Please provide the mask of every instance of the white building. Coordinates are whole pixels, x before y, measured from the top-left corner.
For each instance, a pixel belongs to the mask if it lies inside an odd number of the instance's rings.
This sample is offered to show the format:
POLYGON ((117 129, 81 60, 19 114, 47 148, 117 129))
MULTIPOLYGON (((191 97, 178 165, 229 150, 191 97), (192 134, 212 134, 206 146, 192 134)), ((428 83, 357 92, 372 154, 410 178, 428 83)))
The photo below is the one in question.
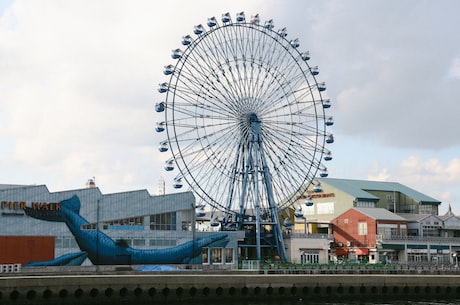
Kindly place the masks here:
POLYGON ((0 263, 12 263, 48 265, 135 264, 207 264, 218 265, 224 268, 236 267, 238 255, 238 232, 200 232, 195 229, 195 197, 189 192, 156 196, 152 196, 145 190, 108 194, 104 194, 96 187, 58 192, 50 192, 45 185, 0 185, 0 263))

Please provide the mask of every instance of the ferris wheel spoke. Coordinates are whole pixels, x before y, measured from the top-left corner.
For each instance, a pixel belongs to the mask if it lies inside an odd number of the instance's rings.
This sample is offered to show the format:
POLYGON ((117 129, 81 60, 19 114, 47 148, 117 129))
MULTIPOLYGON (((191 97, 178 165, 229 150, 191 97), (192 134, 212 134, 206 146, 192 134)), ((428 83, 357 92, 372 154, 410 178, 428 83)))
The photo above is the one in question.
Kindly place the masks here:
MULTIPOLYGON (((298 137, 307 138, 312 136, 316 136, 318 135, 318 131, 317 131, 315 126, 310 126, 302 125, 300 130, 294 130, 293 131, 292 126, 286 126, 289 128, 286 128, 281 125, 276 125, 279 130, 288 133, 293 137, 298 137)), ((281 139, 281 137, 285 138, 285 136, 279 136, 281 139)))
MULTIPOLYGON (((219 67, 221 72, 223 76, 226 81, 226 85, 230 88, 236 100, 240 96, 238 92, 238 87, 234 85, 239 83, 233 74, 233 72, 230 63, 236 56, 234 52, 234 46, 230 43, 221 43, 225 46, 224 50, 230 53, 215 52, 215 49, 219 49, 210 46, 209 42, 206 42, 203 47, 203 53, 199 53, 201 59, 205 61, 209 59, 213 59, 215 66, 219 67), (227 77, 228 71, 232 76, 231 80, 227 77), (222 67, 226 66, 230 69, 227 71, 222 67)), ((236 40, 234 38, 230 37, 229 40, 230 41, 236 40)), ((219 33, 222 31, 216 31, 219 33)), ((220 42, 218 35, 218 41, 220 42)))
POLYGON ((281 146, 277 145, 276 147, 269 147, 274 152, 283 149, 284 154, 283 155, 283 159, 288 161, 287 162, 283 161, 282 162, 278 160, 272 159, 272 162, 275 164, 285 162, 288 168, 292 163, 293 171, 299 170, 304 171, 306 166, 311 163, 315 157, 313 153, 317 153, 318 157, 321 152, 317 149, 313 149, 306 154, 302 159, 298 158, 299 154, 303 151, 297 147, 305 147, 305 145, 301 146, 302 145, 294 140, 289 141, 291 142, 285 144, 281 146))
POLYGON ((288 100, 291 97, 299 96, 299 97, 309 93, 310 87, 301 87, 302 79, 300 74, 296 79, 289 79, 291 80, 284 79, 283 81, 274 79, 270 84, 270 89, 264 92, 266 93, 260 98, 266 101, 270 101, 270 105, 276 104, 282 101, 288 100))
MULTIPOLYGON (((195 95, 199 97, 203 100, 200 104, 204 107, 208 108, 212 108, 213 112, 219 110, 224 112, 228 112, 228 106, 232 101, 225 93, 225 88, 217 83, 213 83, 209 84, 209 88, 206 87, 207 84, 204 81, 199 88, 201 91, 206 90, 206 94, 196 93, 195 95)), ((192 103, 195 104, 195 102, 192 103)), ((186 94, 189 95, 191 94, 186 94)))
MULTIPOLYGON (((210 63, 207 62, 209 58, 199 53, 198 58, 193 60, 200 63, 200 61, 208 63, 208 69, 202 68, 207 65, 200 64, 192 65, 188 67, 184 68, 190 76, 187 77, 186 80, 200 83, 200 85, 207 84, 211 88, 216 91, 215 96, 220 96, 224 100, 235 100, 236 93, 233 87, 233 82, 229 81, 224 71, 222 69, 223 75, 223 79, 226 80, 226 84, 222 84, 222 78, 217 75, 216 68, 221 70, 221 63, 218 62, 210 63), (206 75, 210 75, 202 80, 196 78, 195 74, 206 75), (214 80, 209 79, 212 77, 214 80)), ((192 58, 196 56, 190 56, 192 58)))
POLYGON ((233 22, 227 13, 222 16, 222 23, 208 18, 208 28, 195 27, 196 38, 187 35, 183 41, 185 51, 173 50, 173 58, 178 60, 173 70, 170 65, 166 67, 165 74, 170 75, 168 86, 161 84, 159 89, 160 93, 166 92, 164 126, 167 131, 168 143, 172 156, 167 162, 175 162, 179 171, 179 179, 183 178, 195 193, 198 201, 212 206, 213 211, 217 209, 224 211, 224 227, 232 220, 239 229, 271 223, 277 251, 284 251, 278 214, 294 204, 323 167, 321 163, 325 151, 324 144, 332 142, 330 134, 326 132, 326 127, 332 125, 332 118, 327 116, 324 109, 329 108, 329 103, 323 97, 325 86, 317 81, 318 69, 307 64, 310 54, 298 51, 298 40, 287 40, 285 29, 275 31, 271 20, 262 25, 257 14, 248 22, 242 12, 233 22))
MULTIPOLYGON (((219 150, 223 151, 219 154, 221 155, 235 142, 233 134, 233 130, 228 128, 222 128, 218 130, 214 128, 211 133, 206 133, 205 130, 207 128, 200 128, 203 129, 203 136, 189 140, 191 138, 187 136, 188 132, 183 134, 178 134, 177 140, 176 142, 181 144, 184 148, 182 150, 190 152, 197 155, 203 153, 207 154, 208 149, 214 151, 219 150), (197 145, 204 142, 205 141, 209 144, 203 145, 197 145), (184 143, 189 143, 186 147, 184 143)), ((200 134, 199 128, 197 128, 192 131, 200 134)))

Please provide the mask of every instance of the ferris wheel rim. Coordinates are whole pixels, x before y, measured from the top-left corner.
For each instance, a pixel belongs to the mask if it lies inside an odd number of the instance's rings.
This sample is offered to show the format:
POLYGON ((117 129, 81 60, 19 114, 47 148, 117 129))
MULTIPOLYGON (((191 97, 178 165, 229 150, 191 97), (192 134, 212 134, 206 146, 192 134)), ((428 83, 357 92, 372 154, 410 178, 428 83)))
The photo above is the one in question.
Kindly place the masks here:
MULTIPOLYGON (((272 100, 265 98, 275 104, 284 102, 283 108, 293 109, 283 114, 286 118, 295 117, 300 120, 296 122, 292 121, 286 123, 263 120, 261 129, 271 124, 279 129, 273 130, 267 127, 263 137, 270 140, 266 141, 270 161, 273 166, 271 176, 280 176, 277 187, 287 187, 286 182, 280 181, 293 177, 286 173, 281 173, 282 170, 294 170, 286 166, 280 169, 282 162, 277 162, 275 150, 281 149, 281 145, 274 143, 283 139, 276 133, 281 131, 287 131, 291 141, 297 146, 305 145, 300 139, 304 140, 308 137, 313 137, 309 153, 312 158, 299 164, 307 166, 309 175, 305 175, 300 183, 295 187, 290 188, 290 194, 278 202, 280 208, 291 206, 296 196, 306 190, 305 183, 311 182, 321 166, 321 160, 325 151, 326 137, 327 133, 324 121, 326 117, 324 112, 322 91, 320 85, 312 71, 312 67, 304 60, 303 55, 291 41, 271 28, 249 22, 228 23, 215 25, 197 35, 197 37, 180 55, 168 82, 166 94, 166 111, 165 118, 168 141, 175 164, 179 168, 181 178, 185 179, 198 196, 214 207, 221 209, 228 209, 224 203, 210 195, 209 186, 202 181, 203 177, 196 173, 198 165, 203 167, 199 171, 209 171, 213 170, 220 173, 228 178, 230 176, 228 170, 229 164, 212 156, 216 152, 206 147, 220 145, 221 152, 237 145, 236 137, 229 134, 229 130, 237 130, 236 126, 240 126, 245 116, 256 111, 253 109, 238 113, 240 117, 227 117, 228 121, 224 121, 224 116, 230 114, 234 107, 223 108, 221 104, 212 106, 199 104, 201 95, 205 95, 212 88, 211 83, 193 84, 194 90, 179 87, 184 84, 180 77, 189 72, 187 81, 191 83, 195 82, 192 76, 192 71, 206 73, 214 77, 213 82, 217 79, 214 75, 219 68, 223 76, 225 69, 221 66, 225 64, 229 67, 237 68, 240 58, 228 59, 223 63, 218 61, 211 53, 207 54, 214 63, 207 63, 209 70, 198 67, 187 66, 192 60, 203 59, 203 55, 195 51, 201 47, 200 43, 207 44, 211 43, 208 39, 220 31, 229 30, 239 33, 243 31, 256 31, 254 35, 264 35, 278 47, 282 47, 292 59, 291 66, 297 65, 304 79, 296 80, 299 84, 303 81, 311 82, 304 91, 315 91, 319 98, 313 98, 309 106, 303 104, 295 98, 295 93, 304 98, 309 94, 300 92, 292 93, 293 87, 288 81, 284 81, 280 71, 271 67, 269 63, 253 58, 252 62, 244 61, 247 65, 252 64, 268 71, 264 76, 279 84, 278 89, 273 91, 272 95, 283 93, 279 99, 272 100), (199 165, 191 162, 188 155, 194 152, 188 150, 190 146, 185 146, 186 140, 197 143, 202 149, 206 149, 206 161, 200 160, 199 165), (218 124, 212 126, 204 124, 207 118, 211 120, 222 120, 218 123, 223 127, 211 135, 225 133, 225 141, 222 143, 215 140, 209 142, 210 134, 205 132, 218 124), (196 97, 196 104, 187 107, 181 103, 186 97, 196 97), (314 109, 314 113, 308 116, 299 115, 308 108, 314 109), (302 125, 301 119, 310 119, 314 124, 310 126, 302 125), (189 118, 183 117, 185 112, 192 111, 193 106, 195 110, 189 118), (185 132, 196 135, 195 140, 184 136, 185 132), (213 108, 213 117, 205 108, 213 108), (168 109, 171 113, 172 118, 168 119, 168 109), (231 121, 234 128, 228 128, 231 121), (178 97, 181 93, 185 97, 178 97), (200 163, 205 161, 209 164, 200 163), (202 126, 197 124, 202 122, 202 126)), ((247 104, 269 107, 258 97, 251 96, 246 99, 247 104)), ((279 119, 280 109, 273 111, 273 117, 279 119)), ((295 153, 299 154, 303 152, 298 148, 291 146, 295 153)), ((207 49, 218 55, 219 49, 207 49)), ((294 156, 288 156, 286 160, 292 161, 294 156)), ((213 177, 216 173, 204 174, 213 177)), ((220 46, 225 46, 224 42, 220 41, 220 46)), ((211 100, 203 99, 206 103, 211 100)), ((238 80, 247 80, 245 77, 238 80)), ((284 145, 288 142, 280 142, 284 145)), ((236 91, 237 88, 230 89, 236 91)))

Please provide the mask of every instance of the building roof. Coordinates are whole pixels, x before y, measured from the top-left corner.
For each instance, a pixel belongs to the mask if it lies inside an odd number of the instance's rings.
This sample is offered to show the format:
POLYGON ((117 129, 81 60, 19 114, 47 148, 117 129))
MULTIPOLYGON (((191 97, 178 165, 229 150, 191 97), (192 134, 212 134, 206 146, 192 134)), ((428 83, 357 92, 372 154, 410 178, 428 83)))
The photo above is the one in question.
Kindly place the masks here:
POLYGON ((406 219, 398 215, 393 213, 386 209, 382 208, 360 208, 356 207, 352 209, 354 209, 367 216, 376 220, 380 220, 401 221, 407 221, 406 219))
POLYGON ((317 178, 322 183, 327 184, 339 189, 353 196, 358 200, 365 201, 379 201, 378 197, 368 192, 369 191, 390 191, 402 193, 420 203, 431 204, 440 204, 440 201, 399 183, 393 182, 377 181, 357 180, 349 179, 327 178, 317 178))
POLYGON ((5 190, 17 188, 32 187, 36 186, 34 185, 24 185, 8 184, 0 184, 0 190, 5 190))
POLYGON ((419 222, 427 218, 431 217, 435 217, 441 220, 439 216, 431 214, 422 214, 404 213, 398 213, 398 215, 412 222, 419 222))

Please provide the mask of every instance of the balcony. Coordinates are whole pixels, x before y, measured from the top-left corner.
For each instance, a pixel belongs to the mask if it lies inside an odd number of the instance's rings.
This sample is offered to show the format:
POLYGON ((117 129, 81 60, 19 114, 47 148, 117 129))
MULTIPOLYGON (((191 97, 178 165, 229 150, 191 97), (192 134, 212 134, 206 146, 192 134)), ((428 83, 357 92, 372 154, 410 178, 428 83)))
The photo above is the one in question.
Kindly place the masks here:
POLYGON ((326 239, 331 241, 335 240, 332 234, 312 233, 308 233, 293 231, 287 231, 283 232, 283 238, 288 239, 326 239))
POLYGON ((397 242, 399 241, 403 243, 406 242, 414 242, 433 243, 431 242, 441 243, 460 244, 460 237, 448 237, 426 236, 401 236, 393 235, 389 236, 385 235, 376 235, 376 238, 377 242, 397 242))

